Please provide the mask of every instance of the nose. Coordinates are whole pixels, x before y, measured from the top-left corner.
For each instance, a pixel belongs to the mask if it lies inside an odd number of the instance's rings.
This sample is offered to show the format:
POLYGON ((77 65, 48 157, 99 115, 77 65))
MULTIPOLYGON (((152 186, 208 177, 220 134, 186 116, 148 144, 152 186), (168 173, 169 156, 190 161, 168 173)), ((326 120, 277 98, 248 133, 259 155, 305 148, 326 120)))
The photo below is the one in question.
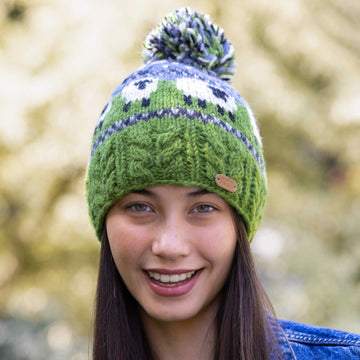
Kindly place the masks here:
POLYGON ((190 243, 187 237, 187 233, 186 224, 185 224, 178 220, 172 219, 173 220, 164 221, 156 235, 152 244, 152 253, 157 256, 169 260, 174 260, 180 257, 184 257, 188 255, 190 251, 190 243))

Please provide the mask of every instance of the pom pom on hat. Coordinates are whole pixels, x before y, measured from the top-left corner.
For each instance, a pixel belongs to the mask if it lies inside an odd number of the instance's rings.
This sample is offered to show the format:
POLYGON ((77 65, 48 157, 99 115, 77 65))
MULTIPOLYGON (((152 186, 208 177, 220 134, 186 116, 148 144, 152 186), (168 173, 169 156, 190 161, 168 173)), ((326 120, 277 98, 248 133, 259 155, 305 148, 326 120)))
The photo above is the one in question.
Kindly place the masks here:
POLYGON ((193 11, 189 8, 185 8, 176 11, 165 18, 163 22, 159 24, 157 28, 150 33, 146 40, 144 46, 143 57, 145 63, 163 59, 175 60, 182 63, 205 69, 223 80, 230 81, 235 73, 234 50, 232 45, 224 36, 224 31, 218 26, 212 24, 207 16, 193 11))

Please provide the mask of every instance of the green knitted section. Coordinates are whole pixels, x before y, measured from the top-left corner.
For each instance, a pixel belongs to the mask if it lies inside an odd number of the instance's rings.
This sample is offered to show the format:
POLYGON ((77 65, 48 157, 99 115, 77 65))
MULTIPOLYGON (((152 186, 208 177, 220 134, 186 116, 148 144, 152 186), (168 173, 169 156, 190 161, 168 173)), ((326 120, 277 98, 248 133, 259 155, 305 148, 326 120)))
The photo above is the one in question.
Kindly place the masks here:
MULTIPOLYGON (((87 177, 87 193, 91 218, 99 240, 104 224, 105 216, 111 205, 124 195, 132 191, 142 189, 155 184, 179 184, 189 186, 198 186, 220 195, 232 205, 242 216, 245 222, 249 236, 251 240, 260 223, 264 205, 266 192, 266 186, 265 179, 255 159, 249 155, 248 149, 234 136, 211 124, 204 125, 200 120, 181 119, 170 117, 165 120, 156 118, 146 121, 142 121, 110 136, 96 149, 89 165, 87 177), (217 186, 215 182, 215 176, 220 173, 225 174, 236 181, 238 188, 235 193, 231 193, 217 186)), ((115 120, 110 118, 108 123, 115 120)), ((109 118, 113 117, 110 111, 109 118)))
POLYGON ((117 121, 142 113, 172 108, 185 108, 200 112, 205 115, 211 115, 223 121, 228 123, 233 127, 237 129, 249 140, 256 151, 262 156, 262 150, 261 145, 256 139, 250 121, 248 112, 244 105, 238 103, 232 113, 234 117, 234 121, 229 120, 229 111, 220 111, 218 106, 205 99, 199 102, 199 98, 191 96, 191 104, 185 103, 184 97, 184 92, 178 89, 174 81, 160 80, 159 79, 156 92, 151 93, 149 99, 149 106, 145 108, 142 105, 144 99, 141 99, 130 102, 119 93, 113 99, 111 108, 104 121, 101 131, 97 132, 93 140, 95 142, 100 135, 110 126, 117 121), (129 106, 124 110, 126 103, 129 106), (201 106, 199 104, 206 104, 201 106))

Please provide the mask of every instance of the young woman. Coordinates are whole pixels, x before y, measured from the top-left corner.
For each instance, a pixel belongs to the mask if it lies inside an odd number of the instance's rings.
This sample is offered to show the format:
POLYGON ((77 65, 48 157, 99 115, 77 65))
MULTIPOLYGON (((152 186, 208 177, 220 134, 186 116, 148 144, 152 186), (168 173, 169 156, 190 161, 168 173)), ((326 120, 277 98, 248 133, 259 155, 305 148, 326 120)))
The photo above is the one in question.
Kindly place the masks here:
POLYGON ((87 194, 90 216, 101 244, 101 252, 96 307, 93 359, 245 359, 249 360, 280 359, 321 359, 325 357, 340 359, 360 359, 360 337, 354 334, 276 320, 255 271, 249 245, 261 221, 266 195, 266 175, 261 140, 254 116, 246 101, 228 83, 234 70, 234 55, 232 46, 224 37, 222 30, 209 22, 208 18, 185 8, 172 14, 147 38, 144 54, 145 65, 133 73, 113 92, 96 125, 87 175, 87 194))

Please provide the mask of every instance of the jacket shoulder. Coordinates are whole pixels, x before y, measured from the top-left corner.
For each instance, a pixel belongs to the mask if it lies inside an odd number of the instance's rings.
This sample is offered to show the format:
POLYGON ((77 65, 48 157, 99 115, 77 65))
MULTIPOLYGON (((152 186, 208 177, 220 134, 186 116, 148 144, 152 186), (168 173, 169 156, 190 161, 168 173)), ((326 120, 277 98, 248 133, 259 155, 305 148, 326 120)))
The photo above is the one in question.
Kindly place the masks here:
POLYGON ((303 324, 289 321, 279 320, 280 327, 297 359, 314 359, 327 358, 328 360, 333 359, 360 359, 360 335, 348 332, 311 325, 303 324))

